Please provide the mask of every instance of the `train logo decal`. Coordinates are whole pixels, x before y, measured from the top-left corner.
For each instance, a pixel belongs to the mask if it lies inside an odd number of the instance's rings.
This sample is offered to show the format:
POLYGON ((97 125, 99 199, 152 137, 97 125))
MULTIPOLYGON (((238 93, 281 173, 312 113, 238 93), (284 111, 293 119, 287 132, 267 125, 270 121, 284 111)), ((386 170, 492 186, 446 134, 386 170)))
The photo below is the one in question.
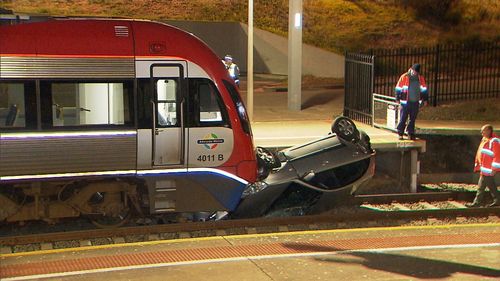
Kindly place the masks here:
POLYGON ((197 140, 197 143, 200 144, 204 145, 205 148, 209 150, 215 150, 219 143, 224 143, 224 139, 219 138, 215 133, 210 133, 206 135, 205 135, 203 139, 199 140, 197 140))

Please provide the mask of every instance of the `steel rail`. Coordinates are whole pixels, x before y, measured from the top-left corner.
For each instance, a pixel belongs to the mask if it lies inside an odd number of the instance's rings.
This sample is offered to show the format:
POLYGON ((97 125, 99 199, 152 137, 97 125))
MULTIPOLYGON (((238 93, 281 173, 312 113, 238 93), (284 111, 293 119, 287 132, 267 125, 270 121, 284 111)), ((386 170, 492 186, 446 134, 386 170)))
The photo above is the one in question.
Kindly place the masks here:
POLYGON ((126 227, 111 229, 99 229, 80 231, 63 232, 5 237, 0 237, 0 245, 5 246, 9 246, 73 240, 84 240, 100 238, 123 237, 134 235, 145 235, 167 233, 193 232, 207 230, 215 231, 220 230, 242 229, 236 233, 246 233, 246 229, 251 228, 257 228, 274 227, 276 231, 282 226, 294 226, 293 230, 309 230, 311 223, 320 229, 328 229, 319 227, 320 225, 344 223, 369 223, 370 227, 387 221, 414 220, 439 219, 463 217, 486 217, 493 216, 500 217, 500 208, 496 207, 494 208, 441 209, 437 210, 384 211, 374 211, 361 209, 354 214, 318 215, 312 215, 296 217, 282 217, 216 221, 180 223, 174 224, 142 226, 126 227))
POLYGON ((430 202, 435 201, 446 201, 451 200, 468 201, 472 201, 475 195, 475 192, 423 192, 421 193, 409 193, 387 194, 365 195, 359 195, 354 197, 353 200, 358 204, 389 204, 393 202, 402 203, 410 203, 422 201, 430 202))

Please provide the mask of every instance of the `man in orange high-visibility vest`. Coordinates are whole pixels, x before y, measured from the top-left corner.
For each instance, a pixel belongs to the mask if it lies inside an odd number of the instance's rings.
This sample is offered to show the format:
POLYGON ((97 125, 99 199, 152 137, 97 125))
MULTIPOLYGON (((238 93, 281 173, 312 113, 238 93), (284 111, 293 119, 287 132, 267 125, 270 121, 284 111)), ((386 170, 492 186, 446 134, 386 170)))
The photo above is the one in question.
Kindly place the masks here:
POLYGON ((240 83, 239 77, 240 73, 239 67, 233 62, 233 59, 231 55, 226 55, 223 62, 230 76, 234 81, 237 86, 239 87, 240 83))
POLYGON ((427 87, 424 76, 420 74, 420 64, 414 64, 408 71, 400 76, 395 88, 396 100, 400 105, 400 120, 397 129, 399 137, 399 140, 403 140, 403 136, 406 129, 411 140, 415 140, 415 123, 419 109, 422 103, 426 106, 428 100, 427 87), (407 119, 409 119, 408 126, 406 124, 407 119))
POLYGON ((480 178, 478 184, 478 188, 474 202, 466 205, 468 207, 477 207, 482 206, 486 187, 488 188, 493 198, 493 203, 489 205, 491 207, 496 206, 500 206, 500 197, 495 180, 495 175, 500 169, 500 139, 494 134, 492 126, 488 124, 483 126, 481 129, 481 133, 483 137, 476 153, 474 172, 480 172, 480 178))

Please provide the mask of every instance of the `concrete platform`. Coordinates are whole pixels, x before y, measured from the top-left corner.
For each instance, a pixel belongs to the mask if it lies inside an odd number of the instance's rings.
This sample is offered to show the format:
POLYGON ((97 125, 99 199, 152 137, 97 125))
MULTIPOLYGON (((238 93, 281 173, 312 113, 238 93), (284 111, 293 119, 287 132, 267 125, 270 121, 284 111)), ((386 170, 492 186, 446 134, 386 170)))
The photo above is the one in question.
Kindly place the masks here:
MULTIPOLYGON (((270 148, 284 148, 305 143, 324 136, 328 134, 333 120, 288 120, 286 121, 262 121, 252 123, 252 127, 255 145, 270 148)), ((385 150, 416 149, 420 152, 426 152, 426 144, 425 140, 419 139, 415 141, 406 140, 400 141, 396 133, 386 128, 378 128, 359 122, 355 122, 357 127, 365 132, 370 136, 372 143, 372 147, 377 150, 385 150)), ((418 120, 418 126, 416 129, 417 135, 476 135, 480 139, 480 128, 488 122, 476 121, 457 121, 455 122, 418 120)), ((496 128, 500 129, 500 123, 496 122, 490 123, 496 128)))
MULTIPOLYGON (((276 121, 268 122, 256 122, 252 123, 252 129, 254 136, 255 145, 270 148, 284 148, 305 143, 325 136, 331 131, 332 120, 293 120, 280 122, 276 121)), ((376 128, 359 122, 355 122, 358 129, 365 131, 370 137, 372 144, 372 148, 379 150, 405 150, 416 149, 420 152, 425 152, 425 140, 420 140, 414 141, 406 140, 400 141, 395 133, 388 130, 376 128)))
POLYGON ((414 280, 418 279, 493 280, 500 278, 500 265, 497 260, 500 255, 500 224, 477 224, 471 225, 428 226, 353 229, 229 236, 135 243, 35 252, 31 254, 9 254, 0 256, 0 279, 5 280, 22 280, 48 278, 43 280, 218 280, 414 280))

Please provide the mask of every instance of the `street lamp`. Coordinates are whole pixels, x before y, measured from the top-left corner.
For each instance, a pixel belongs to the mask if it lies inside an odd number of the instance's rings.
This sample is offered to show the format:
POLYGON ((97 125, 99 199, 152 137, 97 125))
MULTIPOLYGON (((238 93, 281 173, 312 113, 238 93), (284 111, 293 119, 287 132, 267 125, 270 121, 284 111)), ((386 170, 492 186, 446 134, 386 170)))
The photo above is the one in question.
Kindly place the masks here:
POLYGON ((249 0, 248 5, 248 38, 247 43, 248 41, 247 52, 247 105, 248 115, 251 123, 253 120, 253 107, 254 102, 253 95, 253 40, 253 0, 249 0))
POLYGON ((301 111, 301 90, 302 68, 302 0, 289 0, 289 23, 288 46, 288 110, 301 111))

